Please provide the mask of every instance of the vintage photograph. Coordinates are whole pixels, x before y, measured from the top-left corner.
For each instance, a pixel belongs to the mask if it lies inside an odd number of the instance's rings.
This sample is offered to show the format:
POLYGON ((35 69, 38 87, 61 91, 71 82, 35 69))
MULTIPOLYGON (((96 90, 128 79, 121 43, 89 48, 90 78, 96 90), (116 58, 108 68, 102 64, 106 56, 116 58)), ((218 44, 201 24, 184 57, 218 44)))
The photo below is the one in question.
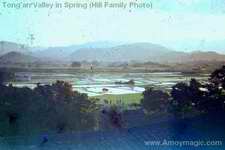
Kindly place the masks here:
POLYGON ((0 0, 0 150, 156 150, 184 150, 188 149, 225 150, 225 0, 82 0, 0 0))

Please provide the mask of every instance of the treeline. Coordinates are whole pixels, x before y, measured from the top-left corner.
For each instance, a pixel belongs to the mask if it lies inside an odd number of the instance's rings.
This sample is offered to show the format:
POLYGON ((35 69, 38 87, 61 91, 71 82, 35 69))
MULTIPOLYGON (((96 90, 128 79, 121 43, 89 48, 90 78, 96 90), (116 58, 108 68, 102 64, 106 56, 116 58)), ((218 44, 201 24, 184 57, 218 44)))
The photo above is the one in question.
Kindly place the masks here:
POLYGON ((223 67, 214 71, 210 76, 207 83, 201 83, 195 79, 191 79, 190 84, 184 83, 179 83, 172 87, 172 89, 170 93, 165 92, 160 90, 154 90, 154 88, 150 88, 146 89, 143 93, 144 97, 141 101, 142 106, 146 111, 147 113, 166 112, 174 113, 176 115, 184 117, 187 116, 199 114, 207 114, 219 116, 225 114, 225 65, 223 67))
POLYGON ((14 77, 14 73, 8 71, 3 69, 0 69, 0 84, 4 84, 3 83, 13 79, 14 77))
MULTIPOLYGON (((13 87, 12 85, 4 85, 6 74, 0 72, 0 135, 6 136, 13 135, 30 134, 32 135, 36 133, 53 131, 58 133, 76 131, 93 130, 100 125, 98 123, 99 111, 97 103, 98 99, 90 99, 86 94, 82 94, 73 90, 71 84, 63 81, 57 81, 56 83, 49 85, 43 85, 39 84, 33 89, 24 87, 22 88, 13 87)), ((193 78, 189 83, 179 83, 173 86, 171 91, 169 93, 161 90, 156 90, 153 88, 147 88, 143 93, 143 98, 141 101, 141 107, 145 110, 146 114, 159 113, 171 113, 183 117, 201 114, 208 114, 216 116, 223 116, 225 113, 225 65, 223 67, 214 71, 210 76, 207 83, 202 83, 193 78)), ((109 122, 119 128, 121 123, 122 117, 121 113, 114 110, 109 112, 103 111, 102 114, 109 116, 109 122)))
POLYGON ((0 135, 8 136, 10 135, 33 134, 37 133, 44 132, 52 131, 60 133, 66 131, 75 131, 80 130, 94 129, 96 125, 95 110, 97 107, 95 100, 90 100, 86 94, 81 94, 77 92, 72 90, 72 87, 68 82, 58 81, 51 85, 42 85, 38 84, 33 90, 25 87, 21 88, 13 87, 12 85, 6 86, 0 83, 0 135))

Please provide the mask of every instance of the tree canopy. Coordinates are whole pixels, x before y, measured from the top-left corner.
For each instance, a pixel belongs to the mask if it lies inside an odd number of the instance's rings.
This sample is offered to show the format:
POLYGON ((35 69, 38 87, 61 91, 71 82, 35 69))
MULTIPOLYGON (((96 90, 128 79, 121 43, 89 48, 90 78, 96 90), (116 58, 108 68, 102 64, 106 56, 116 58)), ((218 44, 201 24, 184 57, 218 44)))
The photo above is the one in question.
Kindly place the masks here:
POLYGON ((167 110, 167 109, 169 102, 169 94, 160 90, 155 90, 152 88, 148 88, 143 92, 143 96, 144 96, 142 100, 141 99, 141 103, 144 109, 149 112, 154 111, 154 112, 163 111, 167 110))
POLYGON ((73 131, 87 129, 92 129, 95 127, 96 121, 94 114, 95 109, 97 108, 96 101, 89 99, 87 95, 83 94, 73 91, 72 87, 69 83, 62 81, 58 81, 51 85, 38 85, 33 90, 25 87, 23 88, 19 88, 11 86, 0 86, 0 134, 7 135, 25 134, 26 133, 41 132, 47 130, 60 132, 67 131, 73 131))

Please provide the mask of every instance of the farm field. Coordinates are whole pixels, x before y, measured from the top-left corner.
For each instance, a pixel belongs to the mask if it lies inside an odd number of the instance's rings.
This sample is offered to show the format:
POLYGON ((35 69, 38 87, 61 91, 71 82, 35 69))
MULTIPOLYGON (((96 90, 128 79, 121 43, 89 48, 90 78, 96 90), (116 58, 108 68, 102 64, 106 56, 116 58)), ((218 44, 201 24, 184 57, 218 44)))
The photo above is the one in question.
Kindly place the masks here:
POLYGON ((90 97, 98 98, 103 101, 107 99, 111 103, 117 103, 126 104, 139 103, 142 97, 142 93, 145 89, 145 87, 152 87, 165 90, 170 90, 172 86, 179 82, 188 82, 191 78, 195 78, 203 82, 207 80, 208 76, 207 74, 185 75, 179 72, 167 72, 145 73, 73 73, 75 74, 69 73, 57 73, 35 72, 20 72, 16 74, 17 77, 15 81, 11 82, 13 86, 35 88, 37 83, 44 84, 51 84, 59 80, 67 81, 72 85, 73 89, 81 93, 85 93, 90 97), (127 84, 125 83, 131 80, 135 81, 133 85, 127 84), (117 83, 120 82, 120 84, 117 83))

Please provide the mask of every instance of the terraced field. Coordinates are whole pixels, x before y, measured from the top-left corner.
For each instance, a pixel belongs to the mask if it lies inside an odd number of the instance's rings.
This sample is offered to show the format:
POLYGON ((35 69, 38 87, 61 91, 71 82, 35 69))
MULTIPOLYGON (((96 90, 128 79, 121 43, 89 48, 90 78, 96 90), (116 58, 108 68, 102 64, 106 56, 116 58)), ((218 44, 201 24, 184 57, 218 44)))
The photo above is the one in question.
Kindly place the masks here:
POLYGON ((72 84, 74 90, 78 91, 82 93, 86 93, 88 96, 98 98, 102 100, 107 100, 111 103, 119 103, 124 104, 139 103, 142 97, 142 93, 145 89, 145 87, 150 86, 157 88, 166 90, 170 90, 172 86, 179 82, 188 82, 191 78, 195 78, 201 81, 207 80, 208 76, 207 74, 189 75, 184 75, 179 72, 169 72, 147 73, 76 73, 72 74, 64 73, 49 73, 27 72, 22 72, 17 74, 18 79, 11 83, 15 86, 21 87, 26 86, 31 88, 35 87, 37 83, 46 84, 51 84, 57 80, 61 80, 66 81, 72 84), (129 80, 134 80, 134 84, 126 84, 129 80))

